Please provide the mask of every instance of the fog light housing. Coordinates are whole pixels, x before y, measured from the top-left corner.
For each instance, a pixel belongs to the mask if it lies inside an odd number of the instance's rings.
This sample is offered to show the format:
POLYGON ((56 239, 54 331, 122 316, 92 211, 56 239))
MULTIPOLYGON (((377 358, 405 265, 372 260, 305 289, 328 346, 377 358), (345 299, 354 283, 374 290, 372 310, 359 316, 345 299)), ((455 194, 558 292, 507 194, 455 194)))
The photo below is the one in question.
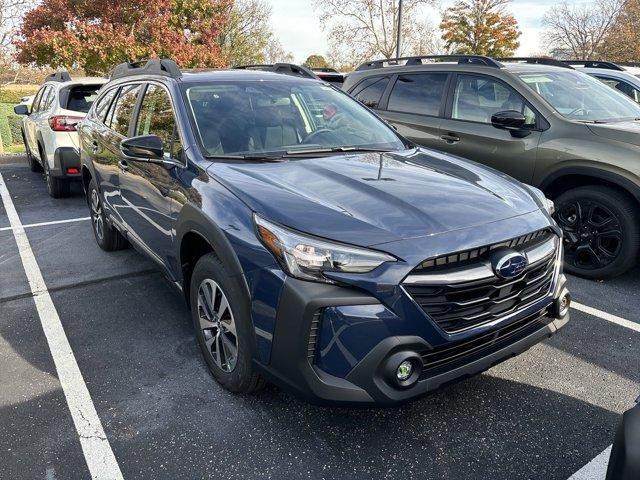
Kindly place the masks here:
POLYGON ((403 382, 410 378, 413 372, 413 366, 411 360, 404 360, 398 367, 396 371, 396 376, 399 381, 403 382))
POLYGON ((552 310, 553 316, 556 318, 561 319, 567 316, 569 312, 571 305, 571 295, 567 289, 563 288, 560 294, 554 302, 552 310))
POLYGON ((407 351, 397 352, 392 355, 384 362, 383 366, 384 376, 389 384, 394 387, 404 389, 413 386, 418 380, 420 376, 422 368, 422 358, 415 352, 407 351))

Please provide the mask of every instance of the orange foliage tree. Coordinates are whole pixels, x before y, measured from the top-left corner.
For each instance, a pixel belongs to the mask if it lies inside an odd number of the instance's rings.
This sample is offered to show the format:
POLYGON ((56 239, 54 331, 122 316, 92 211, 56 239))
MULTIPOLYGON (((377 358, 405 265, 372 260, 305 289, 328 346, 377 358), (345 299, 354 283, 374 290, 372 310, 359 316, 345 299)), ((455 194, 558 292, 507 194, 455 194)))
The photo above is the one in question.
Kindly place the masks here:
POLYGON ((15 46, 18 52, 17 60, 24 64, 57 67, 80 67, 90 74, 107 74, 116 63, 154 57, 170 57, 183 67, 216 67, 225 65, 227 61, 221 53, 219 38, 228 21, 232 0, 113 0, 106 2, 102 0, 44 0, 25 15, 15 46))
POLYGON ((454 53, 484 55, 498 57, 511 56, 517 50, 521 33, 518 28, 516 19, 505 10, 511 0, 460 0, 443 13, 442 21, 440 27, 443 32, 442 37, 446 48, 454 53))

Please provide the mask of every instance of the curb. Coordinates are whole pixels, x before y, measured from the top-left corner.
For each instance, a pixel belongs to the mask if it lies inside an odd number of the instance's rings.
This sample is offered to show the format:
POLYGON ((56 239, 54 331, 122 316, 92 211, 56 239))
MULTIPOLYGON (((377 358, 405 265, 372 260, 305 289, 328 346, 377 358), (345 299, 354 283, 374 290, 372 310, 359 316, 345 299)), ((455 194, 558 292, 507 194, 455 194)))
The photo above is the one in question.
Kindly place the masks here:
POLYGON ((0 154, 0 165, 14 164, 21 163, 27 163, 27 159, 26 154, 20 153, 22 154, 0 154))

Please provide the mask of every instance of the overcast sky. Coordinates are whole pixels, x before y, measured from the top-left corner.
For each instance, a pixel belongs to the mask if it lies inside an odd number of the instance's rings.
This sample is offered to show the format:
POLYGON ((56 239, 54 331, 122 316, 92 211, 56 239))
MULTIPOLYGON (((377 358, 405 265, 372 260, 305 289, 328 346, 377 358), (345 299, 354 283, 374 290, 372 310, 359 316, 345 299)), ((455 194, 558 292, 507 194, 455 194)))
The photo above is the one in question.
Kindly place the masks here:
MULTIPOLYGON (((311 0, 269 0, 273 6, 272 23, 275 32, 285 49, 293 53, 296 62, 302 62, 312 53, 324 54, 327 49, 325 34, 321 29, 318 20, 318 15, 314 12, 311 0)), ((540 40, 540 34, 542 30, 541 20, 547 7, 560 2, 557 0, 513 0, 509 9, 516 18, 523 33, 520 39, 521 45, 517 55, 532 55, 543 51, 540 40)), ((432 9, 427 9, 423 14, 435 24, 439 23, 440 18, 438 12, 432 9)), ((454 1, 441 0, 443 7, 454 1)), ((586 0, 568 0, 572 3, 578 3, 586 0)))

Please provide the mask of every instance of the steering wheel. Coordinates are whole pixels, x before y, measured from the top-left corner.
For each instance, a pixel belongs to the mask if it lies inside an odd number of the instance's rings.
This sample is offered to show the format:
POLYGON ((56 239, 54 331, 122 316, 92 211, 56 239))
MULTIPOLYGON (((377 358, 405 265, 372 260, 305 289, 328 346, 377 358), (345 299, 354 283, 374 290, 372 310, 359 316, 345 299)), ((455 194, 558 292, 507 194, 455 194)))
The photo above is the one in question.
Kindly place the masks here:
POLYGON ((334 131, 328 128, 321 128, 309 134, 309 135, 300 143, 305 144, 315 143, 311 141, 315 139, 318 137, 325 135, 329 135, 333 137, 335 137, 335 135, 334 131))
POLYGON ((583 115, 587 114, 588 116, 588 110, 582 107, 579 107, 570 112, 567 116, 570 118, 579 113, 582 112, 583 115))

